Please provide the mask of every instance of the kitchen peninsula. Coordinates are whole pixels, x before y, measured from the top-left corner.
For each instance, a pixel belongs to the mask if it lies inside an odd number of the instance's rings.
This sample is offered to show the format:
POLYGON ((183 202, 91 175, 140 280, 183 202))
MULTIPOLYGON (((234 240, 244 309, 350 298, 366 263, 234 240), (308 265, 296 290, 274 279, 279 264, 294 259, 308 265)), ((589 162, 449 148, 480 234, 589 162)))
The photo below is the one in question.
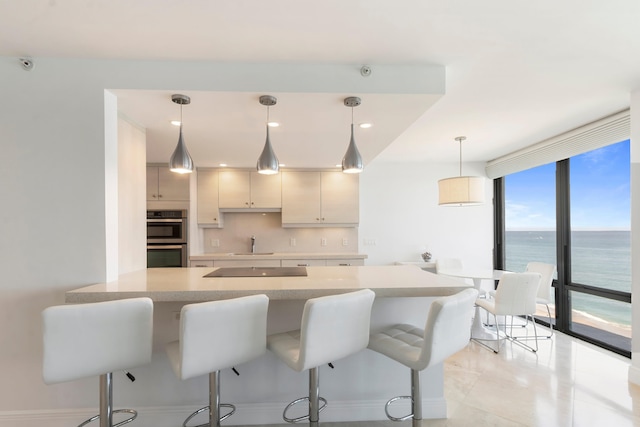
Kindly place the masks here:
MULTIPOLYGON (((310 298, 353 291, 365 288, 373 289, 376 295, 371 317, 372 330, 398 323, 424 324, 431 301, 436 297, 454 294, 470 286, 463 281, 427 272, 414 265, 388 265, 384 266, 345 266, 303 267, 307 276, 273 277, 203 277, 220 269, 208 267, 176 268, 150 268, 122 275, 113 282, 96 284, 66 292, 66 302, 83 303, 146 296, 154 301, 154 364, 148 377, 164 378, 163 387, 174 381, 169 363, 165 359, 164 344, 177 339, 178 327, 175 315, 183 304, 263 293, 269 297, 268 334, 299 328, 304 302, 310 298)), ((321 418, 325 421, 369 421, 386 419, 384 404, 391 397, 410 392, 409 374, 404 366, 373 351, 366 350, 334 362, 335 370, 323 365, 321 393, 330 403, 321 418)), ((234 424, 282 424, 281 414, 285 405, 304 393, 304 376, 287 368, 274 356, 267 351, 264 356, 239 367, 241 378, 223 372, 225 401, 235 404, 239 409, 234 417, 234 424)), ((421 372, 423 418, 445 418, 447 413, 442 364, 421 372)), ((169 402, 177 422, 184 413, 190 413, 199 401, 169 402)), ((162 403, 148 411, 161 414, 166 423, 166 411, 162 403)), ((410 412, 407 402, 399 402, 397 410, 410 412)), ((204 387, 207 377, 192 379, 204 387)), ((176 394, 176 399, 187 398, 176 394)))
POLYGON ((303 277, 224 277, 217 278, 203 277, 213 270, 207 267, 179 268, 156 268, 146 269, 122 275, 116 281, 93 285, 66 292, 66 303, 82 303, 147 296, 155 302, 196 302, 231 298, 261 293, 265 294, 272 300, 304 300, 315 297, 347 292, 367 288, 372 289, 378 297, 433 297, 450 295, 470 286, 463 282, 444 276, 440 276, 426 272, 415 266, 342 266, 338 267, 306 267, 307 275, 303 277))

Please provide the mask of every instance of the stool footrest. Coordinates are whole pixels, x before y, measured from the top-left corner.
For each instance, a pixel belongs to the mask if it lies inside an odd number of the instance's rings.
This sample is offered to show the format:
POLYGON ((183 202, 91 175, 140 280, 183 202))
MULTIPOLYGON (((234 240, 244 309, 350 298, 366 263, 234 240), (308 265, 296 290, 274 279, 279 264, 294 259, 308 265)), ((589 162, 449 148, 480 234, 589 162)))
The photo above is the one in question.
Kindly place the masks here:
POLYGON ((395 421, 404 421, 408 419, 411 419, 414 415, 413 413, 400 417, 395 417, 391 415, 390 414, 388 410, 389 406, 393 403, 397 401, 402 399, 403 401, 404 399, 413 400, 411 396, 398 396, 389 400, 385 405, 385 411, 386 415, 390 420, 395 421))
MULTIPOLYGON (((129 423, 136 419, 138 414, 136 410, 130 409, 121 409, 117 410, 113 410, 111 414, 123 413, 127 413, 132 415, 124 420, 113 425, 113 427, 119 427, 129 423)), ((97 415, 92 417, 81 423, 78 427, 83 427, 88 424, 94 421, 99 420, 100 416, 101 415, 97 415)))
MULTIPOLYGON (((283 412, 283 419, 287 422, 291 423, 295 423, 309 419, 309 414, 300 417, 294 418, 289 418, 286 414, 289 409, 295 405, 300 403, 309 401, 309 397, 303 397, 293 401, 286 406, 283 412)), ((327 401, 324 397, 319 397, 319 400, 323 403, 317 411, 320 412, 327 407, 327 401)))
MULTIPOLYGON (((210 406, 206 406, 201 408, 193 413, 187 417, 183 423, 183 427, 190 427, 186 424, 196 416, 205 411, 209 410, 210 406)), ((235 413, 236 409, 235 405, 231 404, 220 404, 220 407, 230 408, 231 410, 230 412, 224 415, 219 418, 219 422, 220 422, 228 418, 235 413)), ((192 427, 209 427, 210 424, 208 420, 207 423, 202 424, 192 427)))

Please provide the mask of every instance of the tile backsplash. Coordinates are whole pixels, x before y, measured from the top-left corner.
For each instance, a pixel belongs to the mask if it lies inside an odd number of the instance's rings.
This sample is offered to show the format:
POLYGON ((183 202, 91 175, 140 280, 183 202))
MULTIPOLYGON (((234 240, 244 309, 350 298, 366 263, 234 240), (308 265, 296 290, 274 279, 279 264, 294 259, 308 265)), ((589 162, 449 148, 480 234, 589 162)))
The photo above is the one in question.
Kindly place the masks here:
POLYGON ((251 235, 256 236, 256 252, 295 252, 358 253, 358 228, 281 228, 281 215, 278 211, 272 213, 224 213, 224 228, 220 229, 209 228, 203 229, 203 245, 204 253, 220 252, 224 253, 237 252, 249 252, 251 248, 251 235))

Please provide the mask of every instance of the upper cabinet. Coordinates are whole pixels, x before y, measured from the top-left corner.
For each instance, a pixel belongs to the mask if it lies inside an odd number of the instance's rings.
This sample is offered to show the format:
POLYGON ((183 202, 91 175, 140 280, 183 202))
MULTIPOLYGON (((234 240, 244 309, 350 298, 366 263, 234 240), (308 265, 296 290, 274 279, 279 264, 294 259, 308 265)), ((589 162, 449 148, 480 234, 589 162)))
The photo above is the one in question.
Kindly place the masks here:
POLYGON ((226 210, 235 210, 258 209, 263 211, 268 210, 279 210, 281 207, 281 174, 268 175, 260 174, 254 171, 240 170, 219 170, 219 208, 226 210))
POLYGON ((333 226, 357 226, 359 219, 359 178, 357 174, 345 174, 339 171, 282 171, 282 223, 284 227, 333 226))
POLYGON ((147 191, 147 201, 189 201, 189 184, 190 178, 189 174, 179 174, 170 171, 168 167, 160 166, 147 166, 147 177, 146 181, 147 191))
POLYGON ((219 209, 219 172, 215 169, 197 169, 197 221, 200 226, 213 228, 222 226, 222 218, 219 209))

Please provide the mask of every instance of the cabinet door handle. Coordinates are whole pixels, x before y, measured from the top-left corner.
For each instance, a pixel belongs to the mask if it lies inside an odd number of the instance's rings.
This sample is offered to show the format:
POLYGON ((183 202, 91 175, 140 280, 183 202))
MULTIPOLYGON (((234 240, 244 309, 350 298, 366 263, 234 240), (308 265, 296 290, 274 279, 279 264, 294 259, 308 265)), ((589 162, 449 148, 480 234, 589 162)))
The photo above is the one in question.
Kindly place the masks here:
POLYGON ((339 263, 339 266, 349 266, 352 264, 348 263, 339 263))
POLYGON ((309 266, 309 264, 307 263, 300 263, 296 265, 302 267, 306 266, 309 266))
POLYGON ((252 207, 254 204, 254 202, 251 202, 252 207))
POLYGON ((248 207, 249 203, 250 202, 245 202, 245 206, 246 204, 248 207))
POLYGON ((158 196, 158 198, 162 198, 163 197, 160 193, 158 196))

